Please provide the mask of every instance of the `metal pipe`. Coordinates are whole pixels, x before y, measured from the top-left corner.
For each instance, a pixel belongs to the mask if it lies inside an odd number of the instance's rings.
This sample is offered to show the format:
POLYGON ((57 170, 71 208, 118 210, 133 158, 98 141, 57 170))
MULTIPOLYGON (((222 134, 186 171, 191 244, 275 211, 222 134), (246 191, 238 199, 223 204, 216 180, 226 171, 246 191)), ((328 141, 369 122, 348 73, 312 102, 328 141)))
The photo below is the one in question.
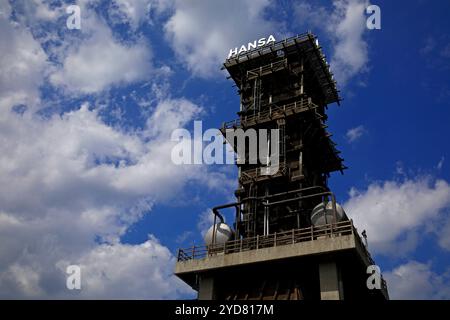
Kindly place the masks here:
MULTIPOLYGON (((270 208, 266 207, 264 209, 264 229, 263 233, 265 236, 269 234, 269 209, 270 208)), ((265 195, 267 196, 269 192, 268 186, 266 184, 265 191, 265 195)))
POLYGON ((328 189, 324 187, 320 186, 314 186, 312 187, 302 188, 285 192, 280 193, 267 196, 263 198, 271 198, 280 196, 285 195, 287 195, 293 193, 306 191, 316 189, 320 189, 326 192, 328 189))
POLYGON ((224 223, 224 219, 222 215, 218 212, 218 210, 227 208, 231 207, 235 207, 241 203, 237 202, 234 202, 236 203, 232 203, 219 206, 214 207, 212 210, 215 216, 215 217, 219 217, 221 223, 224 223))
POLYGON ((331 192, 325 192, 317 194, 304 196, 294 197, 296 198, 282 200, 270 203, 267 202, 262 204, 265 206, 268 206, 279 205, 279 204, 291 202, 303 199, 309 198, 326 195, 330 195, 332 197, 332 201, 336 202, 335 201, 335 198, 333 193, 331 192))
MULTIPOLYGON (((216 245, 215 244, 216 231, 217 225, 216 223, 217 219, 217 215, 214 215, 213 229, 212 236, 212 246, 216 245)), ((223 220, 223 217, 222 218, 223 220)))
MULTIPOLYGON (((218 210, 233 207, 239 208, 237 207, 247 201, 254 200, 263 200, 280 196, 287 195, 298 192, 306 191, 315 189, 328 190, 324 187, 320 186, 314 186, 312 187, 303 188, 285 192, 271 195, 266 195, 262 197, 248 197, 243 199, 239 202, 236 202, 214 207, 212 210, 214 214, 213 243, 214 245, 215 243, 216 226, 217 216, 222 224, 224 222, 224 218, 219 212, 218 210)), ((262 203, 263 206, 269 207, 271 206, 295 201, 319 196, 330 195, 332 199, 333 207, 335 222, 337 222, 336 206, 336 202, 334 194, 328 191, 321 193, 310 195, 296 197, 291 199, 287 199, 269 203, 267 201, 262 203)), ((264 226, 268 232, 268 224, 264 226)))
POLYGON ((329 190, 327 188, 320 186, 314 186, 312 187, 302 188, 285 192, 280 193, 266 196, 256 197, 251 197, 243 198, 241 201, 241 203, 251 200, 262 200, 272 198, 299 192, 307 191, 315 189, 320 189, 326 192, 329 190))

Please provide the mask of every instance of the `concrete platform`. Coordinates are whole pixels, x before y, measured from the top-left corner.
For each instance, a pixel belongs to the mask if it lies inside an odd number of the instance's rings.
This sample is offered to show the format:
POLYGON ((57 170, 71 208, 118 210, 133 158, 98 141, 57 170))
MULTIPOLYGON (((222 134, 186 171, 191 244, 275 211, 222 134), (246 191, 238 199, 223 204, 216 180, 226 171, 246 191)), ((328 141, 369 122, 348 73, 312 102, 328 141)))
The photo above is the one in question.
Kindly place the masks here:
MULTIPOLYGON (((358 286, 358 290, 353 289, 352 292, 365 292, 367 275, 366 268, 374 263, 356 232, 350 234, 342 235, 334 234, 309 241, 225 254, 221 253, 211 254, 201 259, 193 259, 176 262, 175 274, 184 281, 199 292, 199 298, 208 299, 214 299, 220 290, 216 287, 229 287, 232 281, 245 281, 253 276, 270 278, 279 267, 285 266, 286 274, 291 273, 291 277, 308 277, 304 273, 314 273, 311 268, 318 268, 317 277, 320 281, 320 287, 316 285, 320 291, 320 299, 342 299, 344 295, 341 278, 344 273, 346 285, 354 287, 358 286), (212 279, 230 279, 220 283, 213 283, 212 279), (309 271, 300 272, 302 268, 309 271)), ((387 289, 384 287, 380 290, 368 294, 381 298, 388 299, 387 289)))

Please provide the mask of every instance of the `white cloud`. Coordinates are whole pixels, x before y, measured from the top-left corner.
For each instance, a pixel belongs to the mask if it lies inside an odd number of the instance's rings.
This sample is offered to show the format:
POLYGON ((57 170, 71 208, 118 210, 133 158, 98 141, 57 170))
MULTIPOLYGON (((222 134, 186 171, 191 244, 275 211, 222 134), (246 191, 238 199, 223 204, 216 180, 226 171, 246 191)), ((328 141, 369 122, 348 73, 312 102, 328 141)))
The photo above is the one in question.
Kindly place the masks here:
POLYGON ((384 274, 384 278, 387 280, 390 299, 450 299, 450 273, 448 272, 441 275, 437 274, 431 270, 431 263, 426 264, 415 261, 409 261, 408 263, 398 266, 393 270, 384 274))
POLYGON ((369 61, 368 52, 368 44, 364 38, 364 34, 366 30, 366 19, 365 10, 370 2, 366 0, 333 0, 333 11, 330 11, 323 7, 311 5, 305 2, 300 2, 295 5, 295 12, 300 24, 322 29, 327 35, 333 43, 332 47, 333 49, 330 63, 332 72, 333 72, 338 83, 343 86, 352 78, 362 72, 367 70, 369 61))
POLYGON ((204 211, 199 215, 198 220, 197 227, 203 237, 204 237, 209 228, 214 224, 214 217, 213 213, 211 209, 208 209, 204 211))
POLYGON ((346 137, 349 143, 355 142, 357 140, 363 136, 366 132, 366 130, 363 125, 361 125, 354 128, 349 129, 346 134, 346 137))
POLYGON ((444 249, 448 251, 450 251, 450 217, 447 217, 446 219, 440 227, 436 228, 436 233, 438 237, 438 242, 440 246, 444 249))
POLYGON ((333 32, 335 36, 335 41, 332 59, 330 63, 334 72, 335 72, 337 81, 344 85, 351 78, 367 68, 367 64, 369 60, 368 55, 368 46, 362 35, 366 30, 366 23, 365 8, 369 5, 369 1, 363 0, 344 0, 342 1, 334 1, 335 10, 333 16, 333 26, 329 25, 329 33, 333 32))
POLYGON ((423 227, 432 224, 435 219, 444 217, 445 210, 450 209, 450 186, 446 181, 442 180, 433 181, 430 177, 418 177, 414 180, 406 179, 402 181, 386 181, 382 183, 371 183, 365 191, 351 189, 350 198, 344 205, 347 214, 355 221, 355 225, 361 230, 366 229, 368 236, 370 248, 377 253, 401 255, 414 249, 419 240, 416 233, 423 227))
MULTIPOLYGON (((191 294, 195 293, 173 274, 175 258, 166 247, 162 246, 154 237, 150 236, 150 239, 140 245, 108 244, 99 245, 78 260, 81 268, 82 279, 81 283, 82 289, 78 297, 94 299, 100 297, 108 299, 168 299, 185 294, 191 294)), ((64 262, 60 261, 57 266, 64 272, 71 261, 64 262)))
MULTIPOLYGON (((135 37, 133 41, 126 43, 119 41, 101 17, 96 14, 92 7, 95 3, 80 2, 82 17, 81 30, 67 30, 64 24, 62 31, 58 25, 58 18, 66 14, 63 7, 50 8, 46 2, 39 0, 18 2, 17 23, 9 20, 11 8, 8 2, 3 2, 4 11, 0 18, 0 47, 2 54, 0 65, 2 72, 0 76, 0 105, 24 104, 31 105, 38 103, 39 89, 48 75, 51 85, 65 89, 65 93, 76 94, 85 94, 98 93, 115 86, 125 85, 139 81, 147 80, 165 73, 164 65, 161 69, 153 68, 151 45, 142 37, 135 37), (53 27, 50 31, 42 27, 41 22, 48 22, 53 27), (52 63, 48 62, 48 56, 41 47, 45 43, 47 52, 52 58, 52 63), (30 33, 30 29, 35 29, 35 37, 30 33)), ((131 1, 119 1, 120 9, 124 6, 137 14, 141 12, 140 3, 131 1)), ((153 1, 155 8, 164 8, 163 4, 157 5, 160 1, 153 1)))
POLYGON ((165 26, 165 34, 177 56, 195 76, 208 77, 218 74, 221 65, 225 60, 230 49, 241 45, 250 41, 276 33, 279 29, 277 23, 265 19, 264 11, 270 4, 270 0, 254 0, 232 1, 225 0, 215 1, 206 1, 196 0, 187 2, 182 0, 176 0, 175 5, 175 12, 165 26))
POLYGON ((62 14, 60 8, 54 9, 50 8, 48 4, 49 3, 44 2, 44 0, 34 0, 29 3, 31 3, 35 4, 35 14, 36 18, 46 20, 55 20, 58 18, 58 14, 62 14))
POLYGON ((177 243, 182 245, 186 243, 188 239, 189 239, 193 236, 193 232, 191 231, 186 231, 179 235, 178 235, 175 241, 177 243))
POLYGON ((171 149, 175 142, 169 141, 172 128, 186 126, 202 109, 184 99, 164 99, 158 103, 145 128, 134 132, 125 132, 107 125, 99 117, 96 110, 90 110, 87 104, 76 110, 48 119, 41 119, 31 113, 20 115, 13 112, 3 112, 0 116, 0 240, 0 297, 27 298, 78 297, 65 289, 65 275, 61 268, 65 264, 81 264, 86 272, 86 285, 79 297, 98 298, 106 297, 177 298, 185 289, 171 274, 173 267, 173 258, 166 248, 151 237, 146 243, 138 245, 123 245, 119 240, 126 230, 152 208, 155 202, 167 201, 179 196, 188 181, 196 181, 206 187, 219 189, 228 184, 225 176, 217 173, 209 174, 204 166, 179 166, 172 164, 170 157, 171 149), (107 241, 101 246, 96 240, 107 241))
POLYGON ((48 68, 47 57, 40 45, 26 28, 9 20, 11 9, 9 3, 5 1, 1 1, 2 14, 0 14, 0 71, 0 108, 10 108, 14 105, 19 104, 36 105, 39 100, 39 87, 43 82, 43 77, 46 73, 46 66, 48 68))
POLYGON ((173 4, 173 0, 115 0, 110 2, 109 11, 110 17, 117 22, 128 23, 134 31, 142 24, 146 22, 152 23, 152 18, 162 14, 171 8, 173 4))
POLYGON ((63 60, 63 67, 50 76, 50 80, 53 85, 62 87, 69 92, 94 93, 102 91, 114 85, 121 85, 143 80, 148 79, 154 71, 151 62, 152 56, 150 48, 147 42, 142 39, 131 45, 124 44, 115 39, 110 29, 99 20, 97 16, 87 16, 83 21, 82 30, 91 36, 80 44, 68 48, 69 52, 65 56, 63 60))
MULTIPOLYGON (((9 19, 11 9, 8 2, 0 0, 2 11, 0 18, 0 46, 2 53, 0 62, 0 219, 0 298, 176 298, 183 294, 189 295, 193 292, 173 276, 174 258, 167 248, 151 235, 143 244, 129 245, 120 242, 121 236, 157 203, 173 200, 183 195, 187 182, 195 181, 206 189, 220 191, 230 186, 229 180, 222 172, 211 172, 204 166, 177 166, 170 161, 171 150, 175 142, 170 141, 171 130, 186 126, 202 112, 202 108, 183 98, 175 99, 166 94, 157 94, 148 111, 148 119, 143 129, 126 130, 106 124, 100 117, 98 112, 85 103, 78 109, 42 118, 35 111, 47 102, 40 103, 40 87, 49 75, 51 83, 65 89, 60 93, 98 93, 111 87, 151 78, 160 72, 152 67, 150 45, 141 39, 126 44, 117 40, 107 25, 82 0, 82 34, 80 38, 64 29, 61 39, 57 33, 47 34, 41 29, 36 32, 45 36, 33 36, 29 31, 43 20, 51 21, 56 11, 43 2, 36 0, 37 7, 27 2, 23 13, 18 12, 17 23, 9 19), (66 290, 65 267, 68 263, 82 265, 82 292, 66 290), (57 40, 57 45, 50 44, 47 48, 52 58, 62 62, 62 66, 49 63, 41 44, 49 39, 57 40), (20 114, 10 110, 16 104, 25 104, 29 110, 20 114)), ((162 67, 161 72, 167 73, 167 67, 162 67)), ((130 13, 131 19, 140 19, 130 13)))

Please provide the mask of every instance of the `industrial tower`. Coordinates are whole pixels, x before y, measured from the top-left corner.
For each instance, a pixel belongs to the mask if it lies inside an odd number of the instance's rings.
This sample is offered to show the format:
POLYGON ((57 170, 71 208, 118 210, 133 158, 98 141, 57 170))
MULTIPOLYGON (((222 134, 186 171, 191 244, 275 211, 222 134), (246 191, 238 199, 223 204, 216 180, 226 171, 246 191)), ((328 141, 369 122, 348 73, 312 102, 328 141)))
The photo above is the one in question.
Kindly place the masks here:
MULTIPOLYGON (((213 209, 215 221, 207 236, 205 245, 179 250, 175 274, 197 291, 199 299, 215 299, 234 300, 238 299, 261 300, 279 299, 296 300, 388 298, 386 284, 383 279, 381 289, 368 289, 366 268, 374 263, 352 222, 339 205, 327 184, 330 173, 346 169, 327 128, 327 105, 340 102, 337 87, 316 37, 310 32, 244 52, 228 58, 224 64, 240 95, 239 119, 223 124, 221 130, 224 135, 230 130, 267 129, 278 129, 278 168, 270 173, 270 164, 246 162, 238 165, 239 188, 235 191, 236 202, 219 206, 213 209), (227 226, 220 211, 227 208, 235 208, 235 220, 232 227, 227 226)), ((248 161, 250 156, 247 151, 243 156, 248 161)), ((234 141, 228 141, 236 148, 234 141)))

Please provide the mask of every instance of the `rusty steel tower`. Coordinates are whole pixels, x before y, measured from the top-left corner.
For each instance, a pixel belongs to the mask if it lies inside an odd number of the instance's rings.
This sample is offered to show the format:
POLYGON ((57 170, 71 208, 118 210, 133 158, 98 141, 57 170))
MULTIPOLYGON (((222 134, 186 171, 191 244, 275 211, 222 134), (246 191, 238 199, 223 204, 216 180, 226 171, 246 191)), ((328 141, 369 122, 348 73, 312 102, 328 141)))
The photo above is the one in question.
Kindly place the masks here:
MULTIPOLYGON (((229 130, 278 129, 278 166, 273 171, 267 164, 246 162, 238 165, 239 186, 235 192, 236 202, 219 206, 213 209, 215 220, 205 245, 179 250, 175 274, 197 291, 199 299, 317 299, 388 298, 386 285, 383 279, 381 289, 369 290, 366 284, 367 277, 366 268, 374 263, 352 222, 337 202, 327 183, 330 173, 346 169, 327 128, 327 105, 341 102, 335 81, 316 38, 313 34, 307 33, 249 50, 228 58, 224 65, 240 94, 240 108, 237 120, 225 123, 220 130, 225 135, 229 130), (235 220, 232 226, 227 226, 220 211, 227 208, 235 208, 235 220)), ((247 152, 238 156, 247 160, 251 155, 247 152)), ((237 152, 235 142, 229 141, 237 152)))

